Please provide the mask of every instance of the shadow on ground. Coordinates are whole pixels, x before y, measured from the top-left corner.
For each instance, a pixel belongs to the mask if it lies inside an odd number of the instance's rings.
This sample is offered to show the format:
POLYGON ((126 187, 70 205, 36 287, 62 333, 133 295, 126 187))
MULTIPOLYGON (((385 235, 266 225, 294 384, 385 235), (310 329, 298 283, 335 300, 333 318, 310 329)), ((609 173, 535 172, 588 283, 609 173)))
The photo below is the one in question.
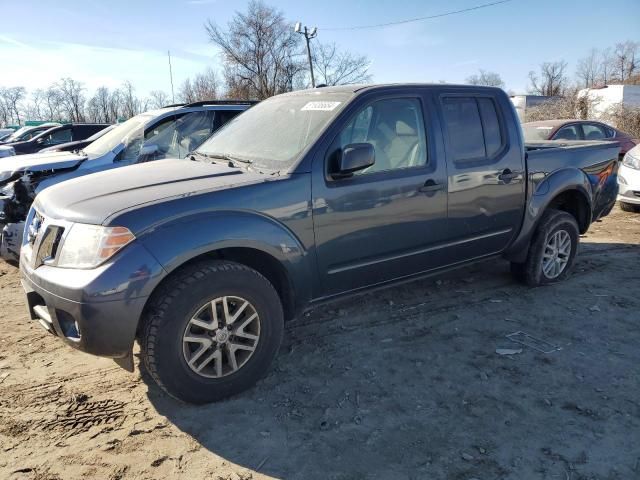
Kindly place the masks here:
POLYGON ((272 477, 309 479, 420 478, 483 479, 512 478, 635 478, 639 453, 637 440, 640 429, 640 381, 636 370, 640 362, 638 314, 639 308, 640 245, 584 244, 571 279, 561 284, 532 290, 512 282, 506 263, 493 261, 322 308, 288 325, 283 349, 269 375, 248 392, 220 403, 195 408, 167 398, 145 374, 149 386, 149 399, 158 411, 207 449, 230 462, 272 477), (504 335, 521 330, 556 345, 560 349, 548 354, 510 342, 504 335), (522 348, 521 353, 503 356, 496 353, 496 347, 522 348))

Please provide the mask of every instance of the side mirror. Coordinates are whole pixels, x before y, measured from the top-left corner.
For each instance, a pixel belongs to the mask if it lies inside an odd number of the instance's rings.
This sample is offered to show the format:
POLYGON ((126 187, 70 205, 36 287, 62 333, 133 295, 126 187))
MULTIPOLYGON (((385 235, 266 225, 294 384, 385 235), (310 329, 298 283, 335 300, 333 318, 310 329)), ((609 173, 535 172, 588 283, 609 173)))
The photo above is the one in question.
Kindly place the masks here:
POLYGON ((335 177, 343 177, 352 175, 354 172, 359 171, 374 165, 375 161, 375 149, 373 145, 369 143, 356 143, 345 146, 338 160, 337 171, 332 175, 335 177))
POLYGON ((38 138, 36 141, 36 143, 40 144, 44 143, 44 138, 38 138))
POLYGON ((157 153, 159 152, 159 148, 157 144, 146 144, 141 147, 138 155, 137 162, 144 162, 148 161, 153 160, 157 153))

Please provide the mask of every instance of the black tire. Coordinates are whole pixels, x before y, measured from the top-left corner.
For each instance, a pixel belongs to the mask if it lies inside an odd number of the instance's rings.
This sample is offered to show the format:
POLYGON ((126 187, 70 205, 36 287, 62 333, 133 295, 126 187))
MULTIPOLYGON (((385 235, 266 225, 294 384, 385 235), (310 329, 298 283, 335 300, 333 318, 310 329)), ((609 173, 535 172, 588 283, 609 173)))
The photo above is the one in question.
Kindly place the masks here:
POLYGON ((530 244, 526 261, 522 263, 511 263, 511 271, 515 279, 530 286, 537 286, 555 283, 562 281, 569 275, 575 260, 579 241, 579 229, 576 219, 568 213, 550 208, 543 215, 537 227, 530 244), (563 229, 568 234, 571 241, 571 248, 566 265, 560 274, 554 278, 549 278, 543 271, 543 256, 548 242, 552 235, 563 229))
POLYGON ((279 349, 282 339, 284 327, 284 317, 280 298, 271 283, 258 272, 244 265, 228 261, 206 261, 186 268, 167 281, 153 296, 144 314, 140 340, 142 359, 151 376, 164 391, 174 398, 190 403, 199 404, 214 402, 239 393, 251 387, 267 372, 279 349), (260 327, 259 339, 251 356, 244 365, 234 372, 218 378, 208 378, 200 375, 190 368, 183 352, 183 335, 190 320, 199 308, 212 300, 224 296, 239 296, 249 301, 259 317, 260 327))
POLYGON ((632 213, 636 213, 640 212, 640 207, 636 205, 628 203, 622 202, 620 202, 620 207, 623 211, 632 213))

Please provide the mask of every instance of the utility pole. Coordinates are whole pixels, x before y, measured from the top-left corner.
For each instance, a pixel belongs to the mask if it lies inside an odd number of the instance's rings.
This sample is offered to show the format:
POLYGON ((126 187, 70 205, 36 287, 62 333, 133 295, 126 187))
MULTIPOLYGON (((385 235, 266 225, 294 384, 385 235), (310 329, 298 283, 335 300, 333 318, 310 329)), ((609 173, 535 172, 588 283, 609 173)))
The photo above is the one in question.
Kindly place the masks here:
POLYGON ((294 31, 305 36, 308 59, 310 71, 311 82, 312 88, 315 88, 315 82, 314 75, 312 58, 310 46, 310 40, 317 36, 317 29, 318 28, 314 27, 310 29, 306 26, 302 27, 301 22, 297 22, 295 25, 294 31))
POLYGON ((172 104, 175 104, 175 99, 174 88, 172 70, 171 59, 170 52, 168 49, 168 57, 169 69, 171 86, 172 96, 172 104))

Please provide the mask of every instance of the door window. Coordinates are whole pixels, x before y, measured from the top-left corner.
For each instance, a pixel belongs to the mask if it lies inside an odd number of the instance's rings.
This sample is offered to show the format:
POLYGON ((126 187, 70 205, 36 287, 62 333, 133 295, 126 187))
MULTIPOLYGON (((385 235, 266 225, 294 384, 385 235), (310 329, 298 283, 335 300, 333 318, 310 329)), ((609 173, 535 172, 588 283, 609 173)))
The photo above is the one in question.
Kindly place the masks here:
POLYGON ((560 128, 552 138, 554 140, 579 140, 580 136, 576 125, 570 125, 560 128))
POLYGON ((582 126, 585 140, 599 140, 607 138, 607 134, 605 129, 595 124, 583 124, 582 126))
POLYGON ((482 159, 487 157, 479 108, 475 99, 471 97, 447 97, 443 99, 443 109, 447 130, 449 147, 452 152, 453 160, 457 162, 461 161, 482 159))
POLYGON ((388 99, 375 102, 365 107, 357 113, 342 131, 339 137, 339 149, 343 150, 347 145, 354 143, 371 143, 375 150, 375 164, 367 169, 354 173, 357 175, 426 165, 426 145, 425 130, 421 105, 418 99, 388 99))
POLYGON ((177 117, 173 116, 161 122, 145 133, 144 145, 156 145, 158 148, 158 154, 155 158, 183 158, 190 152, 194 150, 206 140, 211 135, 212 125, 212 118, 206 111, 188 113, 177 117))
POLYGON ((72 133, 70 127, 65 129, 57 130, 43 137, 43 144, 48 145, 55 145, 72 141, 72 133))

